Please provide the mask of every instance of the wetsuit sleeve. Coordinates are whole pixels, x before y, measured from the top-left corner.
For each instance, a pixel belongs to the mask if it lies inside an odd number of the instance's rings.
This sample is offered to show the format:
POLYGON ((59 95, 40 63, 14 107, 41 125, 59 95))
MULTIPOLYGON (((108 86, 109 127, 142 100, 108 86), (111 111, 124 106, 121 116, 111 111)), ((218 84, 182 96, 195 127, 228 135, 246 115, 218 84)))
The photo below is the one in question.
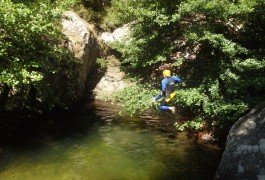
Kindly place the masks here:
POLYGON ((162 95, 165 96, 166 94, 166 90, 167 80, 165 77, 162 81, 162 95))
POLYGON ((180 84, 181 83, 181 79, 175 76, 172 76, 172 77, 175 82, 176 83, 180 84))
POLYGON ((159 100, 162 96, 162 93, 160 94, 159 95, 155 97, 155 101, 159 100))
POLYGON ((166 91, 167 80, 166 78, 162 80, 162 90, 161 88, 162 92, 164 92, 166 91))

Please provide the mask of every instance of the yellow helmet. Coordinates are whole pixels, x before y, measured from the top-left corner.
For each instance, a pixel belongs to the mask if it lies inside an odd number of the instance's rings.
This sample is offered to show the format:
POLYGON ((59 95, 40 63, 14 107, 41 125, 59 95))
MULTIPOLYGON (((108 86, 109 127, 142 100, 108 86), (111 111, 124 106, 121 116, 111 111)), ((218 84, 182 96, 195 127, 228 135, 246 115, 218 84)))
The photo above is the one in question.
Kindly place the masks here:
POLYGON ((171 75, 171 71, 169 70, 164 70, 163 72, 163 76, 164 75, 167 77, 171 75))

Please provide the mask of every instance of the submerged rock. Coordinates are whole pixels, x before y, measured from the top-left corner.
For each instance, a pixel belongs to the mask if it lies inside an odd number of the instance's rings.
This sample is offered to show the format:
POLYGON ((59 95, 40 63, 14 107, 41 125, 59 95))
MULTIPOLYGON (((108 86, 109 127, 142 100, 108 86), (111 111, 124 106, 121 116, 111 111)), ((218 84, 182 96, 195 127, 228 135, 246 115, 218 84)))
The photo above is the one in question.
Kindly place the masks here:
POLYGON ((226 144, 226 148, 216 173, 215 179, 226 179, 224 180, 233 179, 239 180, 246 179, 265 179, 265 116, 265 102, 252 110, 246 115, 241 118, 234 124, 229 133, 226 144))

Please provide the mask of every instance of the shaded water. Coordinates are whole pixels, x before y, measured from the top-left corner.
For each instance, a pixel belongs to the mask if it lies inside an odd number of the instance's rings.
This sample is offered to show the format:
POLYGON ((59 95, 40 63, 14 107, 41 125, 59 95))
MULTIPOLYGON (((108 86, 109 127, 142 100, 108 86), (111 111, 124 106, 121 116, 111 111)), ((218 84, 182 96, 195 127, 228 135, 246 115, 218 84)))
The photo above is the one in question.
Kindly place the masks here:
POLYGON ((12 144, 6 144, 3 148, 4 153, 0 159, 0 179, 7 180, 45 180, 49 179, 62 180, 110 180, 136 179, 140 180, 151 179, 151 180, 176 179, 182 180, 187 179, 202 180, 212 179, 216 170, 221 154, 220 150, 214 146, 207 146, 196 143, 196 139, 187 132, 174 132, 167 130, 159 123, 163 120, 153 115, 145 115, 138 117, 134 117, 119 115, 118 111, 112 104, 102 102, 96 104, 96 106, 87 105, 72 114, 67 114, 61 115, 55 119, 49 121, 40 127, 32 125, 20 130, 12 144))

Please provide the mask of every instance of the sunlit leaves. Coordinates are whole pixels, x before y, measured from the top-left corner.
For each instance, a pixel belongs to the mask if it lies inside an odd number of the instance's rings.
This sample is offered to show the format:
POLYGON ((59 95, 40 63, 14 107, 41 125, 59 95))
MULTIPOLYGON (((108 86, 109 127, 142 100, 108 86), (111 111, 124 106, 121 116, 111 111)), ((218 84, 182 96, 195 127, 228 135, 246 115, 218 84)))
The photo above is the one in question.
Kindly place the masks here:
POLYGON ((178 12, 182 17, 192 12, 193 13, 198 13, 203 14, 207 17, 209 16, 216 17, 216 20, 221 19, 225 20, 226 19, 230 17, 233 17, 233 15, 240 15, 248 13, 252 11, 253 7, 256 3, 256 1, 248 0, 239 0, 235 3, 227 1, 211 0, 212 1, 204 0, 188 0, 190 1, 182 2, 180 6, 178 12))
POLYGON ((30 72, 25 69, 22 69, 21 73, 23 80, 21 81, 25 84, 30 84, 32 82, 39 81, 43 79, 43 77, 42 73, 34 71, 32 71, 30 72))
POLYGON ((204 36, 196 40, 205 41, 203 40, 208 40, 210 43, 214 48, 218 48, 222 50, 224 54, 225 53, 227 54, 231 57, 235 56, 236 54, 247 53, 247 49, 242 47, 238 44, 227 39, 221 34, 214 34, 206 31, 205 33, 204 31, 204 36))
MULTIPOLYGON (((176 99, 176 104, 189 108, 193 111, 198 113, 200 117, 219 120, 221 124, 225 124, 227 120, 235 120, 250 107, 254 105, 252 99, 263 102, 265 81, 264 74, 264 28, 261 27, 264 23, 265 5, 263 0, 246 0, 228 1, 212 0, 213 1, 204 0, 167 1, 167 6, 165 1, 159 0, 149 4, 144 1, 138 1, 128 0, 122 11, 136 23, 131 27, 134 33, 129 43, 126 42, 126 46, 119 45, 118 51, 122 52, 125 64, 129 64, 130 70, 142 73, 141 68, 144 67, 154 69, 161 64, 166 62, 174 64, 178 72, 184 79, 187 84, 183 89, 177 91, 178 95, 176 99), (174 42, 179 40, 183 41, 182 46, 174 42), (189 58, 191 53, 194 58, 189 58), (198 44, 195 48, 194 44, 198 44)), ((145 72, 141 75, 146 77, 145 72)), ((114 1, 117 3, 121 1, 114 1)))
POLYGON ((123 112, 130 113, 128 114, 133 114, 143 112, 151 107, 155 105, 157 108, 158 102, 153 102, 153 98, 158 95, 159 91, 154 89, 151 87, 147 85, 134 84, 128 87, 123 90, 119 91, 114 94, 114 98, 120 103, 123 108, 123 112))
POLYGON ((54 6, 56 3, 38 1, 34 2, 30 2, 26 1, 22 3, 20 2, 13 3, 13 1, 1 1, 0 6, 0 85, 6 84, 13 92, 12 96, 9 97, 9 106, 15 106, 19 107, 22 102, 23 105, 24 98, 28 98, 27 92, 29 87, 33 86, 38 93, 38 99, 41 99, 48 104, 54 104, 55 98, 51 95, 53 91, 51 86, 60 75, 59 73, 64 65, 64 73, 72 74, 67 69, 70 65, 72 57, 68 56, 67 49, 59 45, 62 41, 63 37, 60 31, 58 18, 63 10, 62 6, 54 6), (51 77, 57 75, 57 78, 51 77), (65 58, 65 61, 61 61, 65 58))
POLYGON ((243 72, 243 71, 248 70, 261 70, 265 71, 265 59, 257 60, 259 59, 250 58, 243 61, 237 60, 236 60, 234 64, 234 68, 235 67, 239 70, 243 72))

